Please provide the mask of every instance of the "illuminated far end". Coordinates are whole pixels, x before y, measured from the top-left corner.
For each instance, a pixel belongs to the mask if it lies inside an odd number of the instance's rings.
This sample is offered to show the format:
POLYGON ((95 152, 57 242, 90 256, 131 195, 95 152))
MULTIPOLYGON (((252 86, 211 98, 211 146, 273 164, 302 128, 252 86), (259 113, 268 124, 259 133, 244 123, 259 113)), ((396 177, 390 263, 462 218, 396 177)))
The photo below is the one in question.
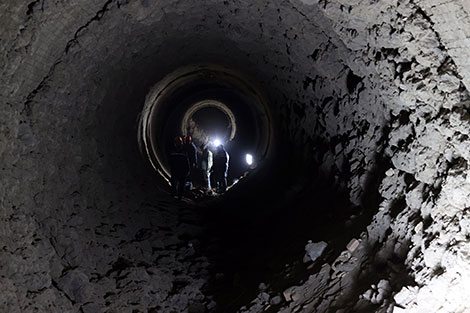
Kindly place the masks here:
POLYGON ((221 144, 221 143, 220 139, 216 139, 213 141, 213 145, 216 147, 220 146, 221 144))

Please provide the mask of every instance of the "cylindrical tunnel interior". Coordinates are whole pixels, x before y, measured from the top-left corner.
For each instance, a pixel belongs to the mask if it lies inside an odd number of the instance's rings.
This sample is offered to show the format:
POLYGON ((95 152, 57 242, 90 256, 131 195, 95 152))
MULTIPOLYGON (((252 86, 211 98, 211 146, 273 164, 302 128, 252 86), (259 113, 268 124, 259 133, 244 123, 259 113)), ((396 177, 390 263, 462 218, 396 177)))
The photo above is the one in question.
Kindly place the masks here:
POLYGON ((171 175, 168 163, 168 156, 173 146, 174 136, 192 136, 199 153, 215 139, 221 140, 231 156, 229 181, 241 177, 248 167, 242 162, 245 152, 250 152, 256 156, 258 165, 262 165, 269 157, 269 153, 274 154, 275 146, 273 139, 274 133, 273 120, 266 98, 260 91, 256 90, 255 84, 251 82, 240 73, 213 65, 201 65, 181 68, 168 75, 154 86, 147 96, 141 115, 139 123, 138 139, 143 157, 148 159, 153 167, 164 180, 168 180, 171 175), (204 111, 209 109, 216 110, 210 114, 206 113, 206 124, 210 125, 205 130, 203 121, 197 122, 197 117, 204 118, 204 111), (225 119, 225 127, 216 127, 217 122, 224 124, 225 119))
POLYGON ((466 32, 470 9, 463 3, 400 1, 285 0, 265 1, 157 1, 85 0, 78 3, 38 0, 26 3, 9 0, 0 3, 0 72, 2 112, 0 116, 0 272, 0 312, 127 312, 131 313, 274 312, 464 312, 469 309, 464 292, 470 271, 468 267, 470 187, 466 172, 470 158, 469 91, 466 32), (176 200, 170 196, 168 180, 171 175, 168 158, 175 136, 193 136, 199 150, 217 138, 223 141, 231 157, 230 183, 237 182, 222 196, 176 200), (257 165, 250 168, 243 162, 246 153, 253 156, 257 165), (462 32, 448 32, 453 27, 462 32))

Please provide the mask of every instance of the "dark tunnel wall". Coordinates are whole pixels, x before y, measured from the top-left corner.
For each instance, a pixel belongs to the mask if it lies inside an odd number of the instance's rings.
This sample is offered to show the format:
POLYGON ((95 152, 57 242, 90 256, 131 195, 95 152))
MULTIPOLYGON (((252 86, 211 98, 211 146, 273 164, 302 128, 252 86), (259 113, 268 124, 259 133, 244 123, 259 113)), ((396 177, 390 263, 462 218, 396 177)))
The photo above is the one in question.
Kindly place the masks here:
MULTIPOLYGON (((149 88, 174 69, 189 64, 208 62, 238 69, 259 83, 269 100, 279 143, 287 152, 278 156, 275 164, 293 164, 285 193, 276 195, 288 202, 319 185, 311 185, 312 174, 329 181, 349 195, 350 205, 366 206, 367 193, 380 194, 380 203, 372 203, 371 224, 363 227, 357 254, 342 263, 353 269, 342 271, 325 260, 319 270, 292 290, 296 297, 285 297, 278 310, 288 313, 303 305, 302 312, 326 312, 329 306, 346 311, 364 302, 387 309, 397 303, 412 310, 437 311, 436 300, 444 311, 464 310, 467 305, 461 292, 468 276, 466 257, 468 227, 466 211, 470 189, 466 176, 468 159, 468 77, 462 49, 467 46, 463 26, 456 35, 444 28, 446 19, 469 22, 465 4, 449 4, 445 11, 438 0, 433 5, 419 1, 353 1, 272 1, 196 1, 83 1, 79 3, 36 1, 27 4, 4 0, 0 5, 2 75, 1 80, 2 112, 0 116, 1 194, 0 285, 2 289, 1 312, 194 312, 214 309, 213 298, 203 290, 209 278, 209 260, 198 251, 197 235, 203 230, 190 205, 175 204, 156 190, 154 178, 139 153, 136 137, 137 120, 149 88), (389 264, 390 258, 408 270, 415 284, 396 283, 396 275, 367 278, 367 264, 389 264), (336 285, 348 286, 355 278, 364 283, 353 295, 339 294, 336 285), (387 279, 395 290, 380 293, 369 285, 387 279), (458 301, 450 301, 446 294, 435 294, 436 285, 450 289, 458 301), (363 296, 370 290, 383 297, 363 296)), ((262 296, 246 307, 246 311, 259 312, 267 305, 262 296)))
MULTIPOLYGON (((31 109, 33 120, 37 112, 44 112, 40 102, 47 106, 74 102, 81 108, 74 116, 78 121, 84 113, 83 119, 91 127, 73 126, 66 120, 60 121, 73 129, 92 131, 85 138, 100 138, 99 151, 108 158, 104 165, 113 164, 108 170, 113 175, 119 175, 114 169, 118 158, 132 157, 136 153, 127 153, 127 149, 133 145, 134 117, 141 107, 143 96, 150 86, 176 67, 193 62, 210 60, 244 70, 258 81, 262 82, 273 100, 273 115, 281 114, 283 122, 280 126, 287 141, 301 142, 322 132, 322 136, 335 137, 363 121, 363 116, 347 120, 345 125, 336 125, 338 119, 333 115, 317 118, 318 112, 326 113, 333 110, 334 99, 346 96, 345 79, 348 68, 333 58, 338 48, 326 43, 328 39, 305 21, 308 31, 299 32, 288 23, 302 16, 287 5, 279 7, 275 6, 249 8, 245 14, 235 4, 222 7, 219 16, 230 15, 230 22, 210 14, 206 16, 204 4, 192 9, 191 16, 187 18, 186 5, 170 5, 166 14, 156 8, 146 8, 136 3, 117 5, 110 2, 96 16, 88 21, 91 25, 98 24, 92 34, 80 29, 80 40, 71 40, 66 45, 64 56, 51 74, 61 76, 57 83, 64 94, 52 92, 39 101, 35 95, 26 107, 31 109), (268 20, 260 26, 245 17, 259 9, 265 16, 278 16, 278 20, 268 20), (307 124, 305 136, 301 131, 303 123, 307 124), (322 62, 314 62, 313 54, 322 62), (197 29, 197 35, 193 35, 194 24, 197 29), (284 33, 278 31, 279 24, 283 28, 284 33), (327 107, 316 109, 319 103, 327 107), (129 23, 121 23, 127 17, 129 23), (322 50, 328 51, 323 58, 322 50), (320 75, 314 72, 319 67, 320 75), (118 139, 119 143, 108 138, 118 139), (90 88, 91 81, 94 87, 90 88)), ((140 162, 131 158, 121 169, 140 162)), ((126 172, 118 181, 130 178, 126 172)), ((361 104, 365 106, 370 105, 365 97, 361 104)), ((361 130, 366 133, 369 128, 362 126, 361 130)), ((47 125, 50 119, 41 118, 47 125)), ((78 141, 73 146, 84 145, 78 141)), ((380 115, 378 121, 372 120, 373 124, 380 122, 380 115)), ((355 143, 349 150, 354 150, 355 143)))

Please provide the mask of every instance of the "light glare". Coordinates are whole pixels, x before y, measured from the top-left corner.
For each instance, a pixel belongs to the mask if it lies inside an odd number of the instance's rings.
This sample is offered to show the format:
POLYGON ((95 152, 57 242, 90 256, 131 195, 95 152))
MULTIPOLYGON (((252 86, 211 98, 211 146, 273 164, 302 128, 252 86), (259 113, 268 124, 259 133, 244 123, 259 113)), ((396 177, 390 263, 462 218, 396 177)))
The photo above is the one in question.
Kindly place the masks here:
POLYGON ((248 165, 252 165, 253 163, 253 156, 250 154, 246 154, 246 162, 248 165))

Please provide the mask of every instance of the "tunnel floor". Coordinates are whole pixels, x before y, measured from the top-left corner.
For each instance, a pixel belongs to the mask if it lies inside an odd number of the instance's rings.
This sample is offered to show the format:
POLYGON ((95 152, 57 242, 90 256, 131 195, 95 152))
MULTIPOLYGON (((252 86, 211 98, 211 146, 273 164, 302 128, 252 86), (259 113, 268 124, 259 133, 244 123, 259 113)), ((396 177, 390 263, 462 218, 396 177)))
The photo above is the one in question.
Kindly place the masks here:
MULTIPOLYGON (((209 282, 203 289, 205 294, 212 296, 217 305, 214 312, 238 312, 241 308, 246 307, 261 293, 266 291, 272 296, 278 296, 281 302, 266 306, 265 312, 278 312, 281 305, 285 305, 283 291, 290 286, 302 284, 313 274, 319 272, 323 263, 333 263, 338 257, 352 238, 359 238, 366 226, 370 224, 377 202, 380 198, 377 193, 371 192, 371 196, 367 199, 370 206, 362 209, 351 204, 346 194, 336 190, 317 177, 317 181, 312 181, 308 190, 297 190, 293 201, 284 202, 275 197, 268 197, 262 194, 245 198, 229 193, 218 200, 206 204, 202 203, 190 207, 186 212, 189 216, 193 214, 203 228, 197 239, 200 243, 197 253, 208 258, 209 266, 209 282), (326 241, 328 245, 319 262, 303 262, 305 244, 310 240, 314 242, 326 241)), ((369 288, 371 283, 382 277, 387 277, 387 270, 378 264, 373 266, 377 270, 367 278, 363 278, 355 283, 356 291, 351 293, 352 305, 356 302, 358 296, 369 288)), ((290 187, 280 181, 273 190, 264 190, 265 193, 280 194, 290 187)), ((394 287, 398 289, 406 283, 410 283, 409 277, 405 273, 394 287)), ((368 304, 364 312, 368 312, 376 306, 368 304)))

